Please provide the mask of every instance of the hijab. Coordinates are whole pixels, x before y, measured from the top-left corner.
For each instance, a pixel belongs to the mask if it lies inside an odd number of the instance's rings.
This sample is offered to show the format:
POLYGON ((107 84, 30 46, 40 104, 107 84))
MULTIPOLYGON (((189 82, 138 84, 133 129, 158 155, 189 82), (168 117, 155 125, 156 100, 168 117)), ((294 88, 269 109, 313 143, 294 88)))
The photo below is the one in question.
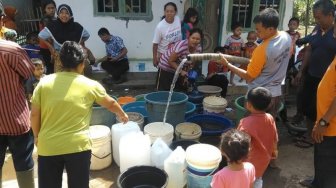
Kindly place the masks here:
POLYGON ((53 22, 48 23, 47 27, 53 36, 56 41, 60 44, 62 44, 66 41, 73 41, 79 43, 82 37, 83 28, 79 23, 75 22, 74 23, 73 13, 70 7, 71 6, 69 6, 65 4, 61 4, 58 8, 57 13, 58 16, 57 19, 52 21, 53 22), (64 9, 66 9, 70 16, 70 20, 68 22, 64 23, 60 20, 59 16, 60 12, 64 9))

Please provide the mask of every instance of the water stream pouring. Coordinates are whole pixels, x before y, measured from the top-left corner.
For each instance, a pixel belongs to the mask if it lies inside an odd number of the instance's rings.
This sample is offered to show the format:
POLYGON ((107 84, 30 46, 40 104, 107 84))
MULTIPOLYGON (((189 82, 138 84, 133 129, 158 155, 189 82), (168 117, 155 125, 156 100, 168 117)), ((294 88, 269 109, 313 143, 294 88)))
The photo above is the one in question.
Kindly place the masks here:
MULTIPOLYGON (((173 92, 174 88, 175 88, 175 84, 182 69, 182 68, 186 62, 191 61, 210 60, 219 60, 221 59, 221 55, 216 53, 205 53, 201 54, 190 54, 184 59, 181 62, 178 66, 175 72, 174 76, 170 89, 166 107, 163 119, 163 124, 165 124, 166 120, 166 118, 169 106, 173 92)), ((225 54, 223 54, 226 59, 230 62, 240 64, 247 64, 251 61, 248 58, 238 57, 225 54)))

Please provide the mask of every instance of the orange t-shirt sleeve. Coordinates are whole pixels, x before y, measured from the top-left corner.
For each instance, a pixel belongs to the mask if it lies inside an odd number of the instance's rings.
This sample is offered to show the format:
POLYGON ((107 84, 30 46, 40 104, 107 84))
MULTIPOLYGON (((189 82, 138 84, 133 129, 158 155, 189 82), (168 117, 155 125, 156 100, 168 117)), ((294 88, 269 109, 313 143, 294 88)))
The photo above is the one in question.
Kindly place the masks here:
POLYGON ((259 46, 253 51, 251 59, 249 64, 248 65, 247 69, 247 73, 250 77, 255 78, 259 76, 266 62, 266 50, 267 44, 264 43, 259 46))

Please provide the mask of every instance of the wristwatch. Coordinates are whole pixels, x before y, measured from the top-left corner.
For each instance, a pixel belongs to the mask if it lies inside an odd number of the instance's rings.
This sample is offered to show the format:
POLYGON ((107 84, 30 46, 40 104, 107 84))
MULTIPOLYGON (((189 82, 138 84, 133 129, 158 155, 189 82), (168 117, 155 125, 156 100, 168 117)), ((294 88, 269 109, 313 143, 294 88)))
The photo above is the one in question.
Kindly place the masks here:
POLYGON ((329 122, 328 122, 325 120, 321 118, 318 123, 320 125, 318 126, 325 127, 329 126, 329 122))

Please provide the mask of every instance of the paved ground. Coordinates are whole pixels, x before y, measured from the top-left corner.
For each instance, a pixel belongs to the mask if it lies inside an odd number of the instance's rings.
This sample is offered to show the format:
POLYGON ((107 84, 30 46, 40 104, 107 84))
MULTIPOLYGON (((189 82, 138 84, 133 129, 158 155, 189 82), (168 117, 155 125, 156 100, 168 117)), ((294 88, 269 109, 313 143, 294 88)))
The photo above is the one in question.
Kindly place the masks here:
MULTIPOLYGON (((264 188, 297 188, 301 187, 298 183, 299 180, 313 174, 313 148, 304 149, 294 146, 293 141, 293 137, 288 134, 286 127, 279 122, 278 125, 278 130, 280 139, 279 146, 279 155, 278 164, 279 168, 275 169, 268 169, 264 176, 264 188)), ((117 187, 116 181, 119 174, 119 169, 114 162, 111 166, 103 170, 97 171, 91 171, 91 176, 90 187, 97 188, 113 188, 117 187)), ((16 182, 15 175, 10 154, 8 154, 4 165, 3 172, 4 188, 13 188, 17 187, 16 182)), ((137 90, 119 91, 113 91, 113 94, 118 96, 127 95, 135 95, 149 91, 146 89, 144 90, 138 89, 137 90)), ((293 105, 294 101, 290 101, 289 104, 288 114, 293 115, 295 108, 293 105)), ((230 96, 227 98, 231 101, 237 96, 230 96)), ((64 176, 64 180, 63 187, 66 187, 66 176, 64 176)), ((228 116, 234 117, 234 114, 228 114, 228 116)), ((35 156, 34 155, 36 161, 36 154, 35 156)))

